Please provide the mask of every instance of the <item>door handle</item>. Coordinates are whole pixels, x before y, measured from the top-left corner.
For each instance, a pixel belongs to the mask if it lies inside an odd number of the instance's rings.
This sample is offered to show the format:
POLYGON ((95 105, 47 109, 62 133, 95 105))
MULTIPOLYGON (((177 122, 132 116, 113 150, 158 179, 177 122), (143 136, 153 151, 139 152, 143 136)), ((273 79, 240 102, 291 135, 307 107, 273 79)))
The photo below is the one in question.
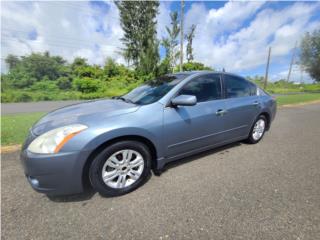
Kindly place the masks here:
POLYGON ((216 111, 216 115, 221 116, 222 116, 227 113, 227 110, 220 109, 216 111))
POLYGON ((257 106, 260 104, 258 101, 254 101, 252 105, 257 106))

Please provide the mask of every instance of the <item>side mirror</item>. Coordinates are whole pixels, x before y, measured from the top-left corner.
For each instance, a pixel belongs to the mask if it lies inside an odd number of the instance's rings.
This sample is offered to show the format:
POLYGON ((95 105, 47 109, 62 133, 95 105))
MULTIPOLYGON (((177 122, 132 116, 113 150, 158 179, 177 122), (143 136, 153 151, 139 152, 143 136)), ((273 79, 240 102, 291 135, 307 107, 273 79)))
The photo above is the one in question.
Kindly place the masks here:
POLYGON ((171 100, 171 104, 174 106, 192 106, 196 105, 197 101, 197 100, 196 96, 192 95, 181 95, 179 96, 178 96, 171 100))

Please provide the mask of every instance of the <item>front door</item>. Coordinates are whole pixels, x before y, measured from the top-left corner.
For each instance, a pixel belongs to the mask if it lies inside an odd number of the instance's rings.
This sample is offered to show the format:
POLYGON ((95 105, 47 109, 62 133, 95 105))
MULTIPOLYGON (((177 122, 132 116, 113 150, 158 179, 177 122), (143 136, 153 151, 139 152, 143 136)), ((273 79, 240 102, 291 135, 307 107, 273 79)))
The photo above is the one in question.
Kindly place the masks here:
POLYGON ((197 77, 188 82, 180 91, 178 95, 193 95, 197 97, 197 104, 193 106, 188 106, 166 107, 164 110, 164 141, 166 148, 166 157, 172 157, 182 155, 191 151, 216 144, 223 140, 222 134, 224 127, 224 116, 223 112, 226 108, 225 101, 222 97, 221 90, 221 83, 220 74, 209 74, 197 77))

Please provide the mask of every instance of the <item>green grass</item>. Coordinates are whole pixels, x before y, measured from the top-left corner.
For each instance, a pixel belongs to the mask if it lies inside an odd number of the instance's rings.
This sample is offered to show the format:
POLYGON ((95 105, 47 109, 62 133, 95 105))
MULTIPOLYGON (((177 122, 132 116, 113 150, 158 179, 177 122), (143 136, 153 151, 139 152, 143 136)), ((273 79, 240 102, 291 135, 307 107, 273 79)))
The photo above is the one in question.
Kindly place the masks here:
POLYGON ((318 100, 320 100, 320 93, 309 93, 305 94, 297 94, 282 96, 277 96, 276 98, 279 106, 289 104, 293 104, 307 102, 318 100))
POLYGON ((45 114, 46 113, 39 112, 37 113, 19 114, 15 114, 5 115, 1 116, 1 144, 2 146, 18 144, 22 144, 26 137, 29 129, 39 118, 45 114))

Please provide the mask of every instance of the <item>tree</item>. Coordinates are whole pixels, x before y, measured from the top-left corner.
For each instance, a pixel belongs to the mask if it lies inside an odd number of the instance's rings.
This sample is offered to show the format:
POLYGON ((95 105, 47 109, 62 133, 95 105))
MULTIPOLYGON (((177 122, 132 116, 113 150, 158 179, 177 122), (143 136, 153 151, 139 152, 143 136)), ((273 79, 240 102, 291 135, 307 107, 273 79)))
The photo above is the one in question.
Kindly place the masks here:
POLYGON ((180 31, 178 15, 179 14, 175 11, 170 14, 171 20, 171 28, 167 27, 166 25, 166 29, 168 36, 168 37, 162 39, 162 44, 166 51, 166 57, 168 60, 171 71, 172 72, 176 64, 176 62, 179 57, 180 52, 177 48, 179 44, 178 38, 180 31))
POLYGON ((301 44, 300 49, 301 47, 300 60, 302 65, 305 69, 315 81, 320 82, 320 33, 320 29, 316 30, 312 33, 311 34, 307 32, 303 38, 301 44))
MULTIPOLYGON (((189 63, 184 63, 182 66, 183 71, 194 71, 207 70, 211 70, 209 71, 213 70, 212 68, 204 65, 204 64, 197 62, 187 62, 189 63)), ((178 71, 179 69, 179 67, 175 67, 177 68, 174 70, 178 71)))
POLYGON ((194 57, 193 56, 193 51, 192 44, 195 34, 194 34, 196 27, 197 26, 193 24, 190 29, 189 33, 188 34, 187 33, 185 37, 187 41, 187 47, 186 51, 187 57, 187 61, 189 62, 193 61, 194 57))
POLYGON ((17 56, 10 54, 6 57, 5 61, 8 65, 9 69, 10 70, 16 67, 20 61, 20 60, 17 56))
POLYGON ((120 13, 120 20, 121 26, 124 32, 124 36, 120 39, 124 43, 123 55, 128 62, 132 62, 135 67, 142 73, 149 73, 155 71, 157 63, 159 61, 158 44, 156 37, 156 23, 157 25, 156 17, 158 13, 159 1, 117 1, 116 4, 120 13))

